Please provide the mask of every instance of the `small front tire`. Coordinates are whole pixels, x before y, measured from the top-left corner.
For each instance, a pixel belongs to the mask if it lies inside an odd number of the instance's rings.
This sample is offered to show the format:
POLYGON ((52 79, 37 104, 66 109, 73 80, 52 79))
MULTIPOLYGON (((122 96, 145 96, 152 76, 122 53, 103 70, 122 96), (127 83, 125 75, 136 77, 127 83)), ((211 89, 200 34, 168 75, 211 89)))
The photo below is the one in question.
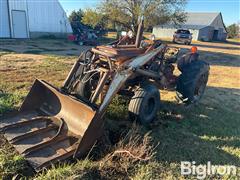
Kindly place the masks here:
POLYGON ((135 120, 136 120, 142 124, 145 125, 147 125, 153 121, 156 116, 158 109, 159 111, 160 103, 160 95, 159 91, 154 85, 148 84, 147 84, 135 90, 135 94, 134 95, 131 99, 128 107, 130 118, 130 119, 135 120))

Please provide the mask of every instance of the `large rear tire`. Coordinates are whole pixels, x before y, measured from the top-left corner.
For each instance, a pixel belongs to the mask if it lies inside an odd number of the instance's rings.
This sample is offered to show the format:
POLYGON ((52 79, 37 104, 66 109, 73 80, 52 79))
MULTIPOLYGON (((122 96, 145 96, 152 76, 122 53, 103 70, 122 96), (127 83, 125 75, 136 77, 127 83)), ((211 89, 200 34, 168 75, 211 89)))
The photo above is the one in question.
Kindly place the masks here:
POLYGON ((160 105, 160 95, 159 91, 154 85, 148 84, 147 84, 135 90, 135 94, 134 95, 131 99, 128 107, 130 119, 135 120, 136 120, 142 124, 147 125, 153 121, 156 116, 158 110, 160 105))
POLYGON ((203 95, 207 84, 209 73, 209 64, 204 61, 198 60, 197 61, 193 61, 186 66, 183 70, 182 68, 182 73, 179 77, 177 81, 177 89, 176 87, 177 95, 178 99, 179 99, 187 104, 193 104, 199 102, 203 95))

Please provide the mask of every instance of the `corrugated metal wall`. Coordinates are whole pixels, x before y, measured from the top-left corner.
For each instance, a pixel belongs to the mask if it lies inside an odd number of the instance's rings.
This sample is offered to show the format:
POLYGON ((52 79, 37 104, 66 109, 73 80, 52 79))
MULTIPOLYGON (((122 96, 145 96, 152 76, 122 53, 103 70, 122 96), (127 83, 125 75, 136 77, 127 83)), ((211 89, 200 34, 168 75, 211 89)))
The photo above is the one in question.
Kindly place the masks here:
POLYGON ((210 41, 214 38, 213 37, 214 28, 210 26, 206 26, 208 27, 205 27, 199 30, 199 39, 198 40, 206 41, 210 41))
MULTIPOLYGON (((163 28, 158 26, 155 26, 153 29, 153 34, 158 38, 168 38, 172 39, 173 37, 174 32, 178 29, 167 28, 163 28)), ((190 29, 190 31, 192 34, 193 40, 198 40, 198 36, 199 30, 194 30, 190 29)))
POLYGON ((64 10, 63 10, 61 6, 57 0, 40 0, 42 1, 36 0, 27 0, 28 2, 28 8, 29 22, 30 32, 46 32, 67 33, 71 33, 72 31, 70 24, 64 10))
POLYGON ((220 13, 215 20, 211 23, 211 26, 214 27, 214 30, 218 30, 218 33, 217 40, 224 41, 225 41, 227 36, 227 32, 223 23, 222 17, 220 13))
MULTIPOLYGON (((11 33, 13 38, 15 38, 14 35, 13 19, 12 11, 16 10, 20 11, 24 11, 26 14, 26 21, 27 25, 26 23, 27 29, 27 37, 29 37, 29 26, 28 15, 27 4, 27 0, 9 0, 9 9, 10 17, 11 33)), ((15 31, 17 31, 16 29, 15 31)))
POLYGON ((27 11, 27 1, 25 0, 9 0, 9 7, 10 11, 13 10, 23 10, 27 11))
POLYGON ((0 38, 9 38, 11 34, 10 33, 10 25, 9 18, 8 9, 8 5, 7 0, 0 0, 0 38))
POLYGON ((223 28, 220 28, 219 31, 218 36, 218 40, 222 41, 226 41, 227 35, 227 34, 223 28))
POLYGON ((216 29, 214 30, 223 29, 221 30, 223 33, 227 33, 225 29, 221 15, 220 13, 216 18, 211 24, 210 26, 214 27, 216 29))

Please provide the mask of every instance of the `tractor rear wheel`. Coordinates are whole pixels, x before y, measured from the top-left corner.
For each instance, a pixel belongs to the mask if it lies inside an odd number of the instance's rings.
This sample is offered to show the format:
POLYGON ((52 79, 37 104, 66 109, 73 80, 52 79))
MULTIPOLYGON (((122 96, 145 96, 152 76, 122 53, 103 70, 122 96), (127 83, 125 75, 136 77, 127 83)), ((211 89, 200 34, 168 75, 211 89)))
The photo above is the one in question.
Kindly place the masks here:
POLYGON ((156 115, 160 105, 160 95, 159 91, 154 85, 148 84, 147 84, 135 90, 134 96, 131 99, 128 107, 130 119, 135 120, 136 120, 142 124, 147 125, 153 121, 156 115))
POLYGON ((182 74, 178 77, 177 84, 176 92, 178 99, 186 103, 187 104, 192 104, 197 103, 202 97, 208 80, 209 72, 209 68, 210 70, 208 63, 198 60, 190 63, 182 70, 182 74))

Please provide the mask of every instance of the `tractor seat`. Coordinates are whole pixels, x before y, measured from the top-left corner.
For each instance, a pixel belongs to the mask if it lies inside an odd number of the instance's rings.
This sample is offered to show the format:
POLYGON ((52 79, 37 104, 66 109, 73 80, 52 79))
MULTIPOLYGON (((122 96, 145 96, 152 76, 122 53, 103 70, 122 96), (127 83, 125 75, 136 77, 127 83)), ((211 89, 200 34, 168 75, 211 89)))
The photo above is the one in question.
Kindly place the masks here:
POLYGON ((92 48, 92 52, 93 52, 102 56, 107 57, 114 60, 115 61, 124 61, 140 55, 144 53, 145 51, 145 49, 138 48, 134 47, 120 47, 122 48, 107 46, 97 46, 96 48, 92 48))

